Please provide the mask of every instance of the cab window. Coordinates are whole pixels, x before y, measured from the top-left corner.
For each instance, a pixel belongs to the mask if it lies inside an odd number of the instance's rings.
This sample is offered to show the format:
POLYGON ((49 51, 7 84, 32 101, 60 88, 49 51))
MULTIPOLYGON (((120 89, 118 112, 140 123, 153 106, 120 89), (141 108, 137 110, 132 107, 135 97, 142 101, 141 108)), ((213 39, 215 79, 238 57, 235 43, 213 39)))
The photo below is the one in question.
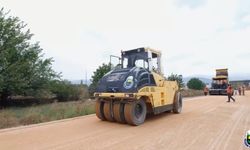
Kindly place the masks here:
POLYGON ((135 66, 137 67, 141 67, 147 69, 148 67, 148 62, 146 62, 146 61, 142 59, 139 59, 135 61, 135 66))
POLYGON ((123 60, 123 64, 122 62, 123 65, 123 68, 128 68, 128 58, 124 58, 123 60))

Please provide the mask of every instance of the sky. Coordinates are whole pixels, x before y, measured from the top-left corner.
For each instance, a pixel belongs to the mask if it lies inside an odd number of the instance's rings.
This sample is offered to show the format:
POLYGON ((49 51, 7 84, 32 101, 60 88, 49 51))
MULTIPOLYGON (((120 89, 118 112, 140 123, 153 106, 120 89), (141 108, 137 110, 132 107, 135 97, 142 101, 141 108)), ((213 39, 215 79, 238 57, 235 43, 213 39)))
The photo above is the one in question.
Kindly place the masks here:
POLYGON ((21 0, 0 0, 0 7, 4 7, 5 11, 10 10, 10 15, 17 16, 26 23, 34 34, 33 41, 39 41, 45 55, 44 57, 53 57, 54 60, 53 67, 57 72, 62 72, 63 78, 71 80, 85 79, 86 72, 89 80, 94 70, 101 64, 109 62, 109 55, 120 55, 121 50, 127 50, 142 47, 148 47, 159 50, 163 53, 163 60, 164 72, 166 76, 172 73, 179 74, 186 76, 202 75, 207 76, 214 76, 216 68, 228 68, 230 74, 250 75, 250 0, 104 0, 21 0))

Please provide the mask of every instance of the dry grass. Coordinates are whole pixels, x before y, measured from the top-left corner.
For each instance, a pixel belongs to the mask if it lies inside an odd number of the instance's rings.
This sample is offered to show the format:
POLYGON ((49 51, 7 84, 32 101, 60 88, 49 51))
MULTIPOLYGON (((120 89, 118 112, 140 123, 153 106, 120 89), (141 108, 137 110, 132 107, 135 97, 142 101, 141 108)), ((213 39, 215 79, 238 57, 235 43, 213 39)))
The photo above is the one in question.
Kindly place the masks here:
POLYGON ((190 97, 199 96, 203 96, 204 94, 202 90, 195 90, 189 89, 185 89, 181 91, 182 96, 185 97, 190 97))
POLYGON ((14 126, 26 125, 45 122, 69 118, 86 115, 95 113, 94 104, 94 102, 90 101, 77 101, 75 102, 64 102, 56 103, 26 107, 13 107, 1 110, 0 111, 0 129, 3 128, 16 127, 14 126))
POLYGON ((14 114, 10 111, 1 111, 0 114, 0 129, 3 128, 5 128, 17 126, 19 125, 18 119, 15 117, 14 118, 14 114))

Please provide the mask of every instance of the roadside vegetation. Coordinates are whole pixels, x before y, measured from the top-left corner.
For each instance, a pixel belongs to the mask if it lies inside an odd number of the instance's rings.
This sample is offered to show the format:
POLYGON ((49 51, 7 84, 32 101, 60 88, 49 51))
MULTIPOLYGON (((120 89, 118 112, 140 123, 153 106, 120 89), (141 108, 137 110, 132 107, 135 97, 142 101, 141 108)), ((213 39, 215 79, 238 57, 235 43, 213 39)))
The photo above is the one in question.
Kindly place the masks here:
POLYGON ((188 81, 187 86, 189 89, 198 90, 203 90, 204 86, 205 88, 205 83, 203 83, 200 79, 196 78, 192 78, 188 81))
MULTIPOLYGON (((63 119, 92 114, 96 113, 95 112, 95 101, 91 100, 81 100, 77 101, 61 102, 56 102, 45 104, 34 104, 34 102, 30 102, 34 105, 25 107, 22 105, 27 105, 27 103, 23 102, 25 101, 21 102, 20 101, 22 100, 16 100, 20 102, 20 103, 17 103, 17 107, 9 107, 5 109, 0 109, 0 129, 14 127, 18 126, 34 124, 46 122, 63 119), (21 105, 21 107, 19 106, 18 105, 21 105)), ((185 97, 201 96, 204 93, 200 90, 196 90, 184 89, 186 90, 181 90, 182 96, 185 97)), ((45 103, 44 99, 41 103, 45 103)))
POLYGON ((0 129, 5 128, 13 127, 22 125, 26 125, 39 123, 57 120, 69 118, 86 115, 95 113, 95 111, 94 106, 95 106, 93 101, 87 101, 79 100, 81 101, 69 102, 55 102, 51 104, 38 105, 29 107, 12 107, 5 109, 1 109, 0 112, 0 129))

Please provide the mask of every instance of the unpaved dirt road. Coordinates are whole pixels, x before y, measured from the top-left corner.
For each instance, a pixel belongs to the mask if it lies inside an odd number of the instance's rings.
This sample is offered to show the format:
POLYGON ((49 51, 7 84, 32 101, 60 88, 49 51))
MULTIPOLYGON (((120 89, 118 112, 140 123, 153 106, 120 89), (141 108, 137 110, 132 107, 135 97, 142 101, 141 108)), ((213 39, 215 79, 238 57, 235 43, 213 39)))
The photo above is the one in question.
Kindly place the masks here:
POLYGON ((142 125, 138 127, 101 121, 93 115, 66 120, 30 126, 14 128, 5 130, 0 130, 0 150, 7 150, 16 149, 20 150, 37 149, 37 150, 58 149, 74 150, 79 149, 102 149, 127 150, 136 149, 140 150, 145 149, 167 149, 174 150, 179 149, 200 150, 204 149, 215 150, 234 150, 247 149, 243 143, 244 136, 247 130, 250 130, 250 92, 245 96, 236 96, 237 102, 226 103, 226 96, 216 96, 198 97, 185 100, 184 105, 183 112, 180 114, 165 113, 157 116, 147 118, 146 122, 142 125))

